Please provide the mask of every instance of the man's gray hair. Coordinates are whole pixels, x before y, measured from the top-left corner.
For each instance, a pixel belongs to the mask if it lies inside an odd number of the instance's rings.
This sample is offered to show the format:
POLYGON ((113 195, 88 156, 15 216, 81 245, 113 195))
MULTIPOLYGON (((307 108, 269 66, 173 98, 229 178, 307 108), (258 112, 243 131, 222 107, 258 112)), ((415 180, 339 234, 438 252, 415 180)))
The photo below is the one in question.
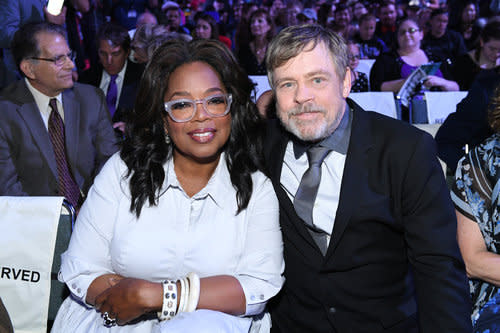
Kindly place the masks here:
POLYGON ((323 43, 330 52, 334 63, 337 75, 342 81, 345 76, 348 65, 348 49, 345 41, 340 35, 317 24, 307 24, 305 25, 297 25, 288 27, 284 29, 271 41, 266 54, 266 66, 268 73, 268 79, 271 87, 273 87, 273 73, 275 69, 283 65, 289 60, 295 57, 304 51, 309 51, 315 48, 319 44, 323 43))

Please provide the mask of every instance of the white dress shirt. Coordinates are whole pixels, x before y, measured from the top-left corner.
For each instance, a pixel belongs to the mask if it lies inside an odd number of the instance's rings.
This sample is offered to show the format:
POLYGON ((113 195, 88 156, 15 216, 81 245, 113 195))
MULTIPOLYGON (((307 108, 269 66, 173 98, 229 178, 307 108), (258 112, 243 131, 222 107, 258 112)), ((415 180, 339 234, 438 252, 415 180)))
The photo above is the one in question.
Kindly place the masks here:
MULTIPOLYGON (((117 88, 117 96, 115 106, 115 108, 117 108, 120 98, 122 90, 124 79, 125 74, 128 63, 128 60, 126 60, 124 65, 122 69, 117 75, 118 75, 115 82, 116 82, 117 88)), ((111 79, 111 76, 103 69, 103 73, 101 79, 100 86, 99 84, 100 89, 104 92, 105 95, 107 95, 108 87, 110 83, 111 79)))
MULTIPOLYGON (((320 229, 326 232, 328 236, 328 242, 332 232, 338 206, 343 173, 346 156, 335 151, 330 151, 321 166, 322 173, 320 185, 313 209, 313 224, 320 229)), ((281 176, 281 184, 287 193, 292 203, 303 175, 309 167, 307 155, 303 153, 299 160, 295 158, 292 140, 290 141, 286 148, 281 176)))
POLYGON ((48 121, 52 110, 49 103, 52 98, 56 98, 57 102, 58 111, 64 123, 64 111, 62 101, 62 95, 61 93, 54 97, 49 97, 42 93, 32 86, 27 78, 24 78, 29 91, 31 92, 34 98, 36 104, 40 113, 45 126, 48 131, 48 121))
MULTIPOLYGON (((201 277, 226 274, 233 276, 240 282, 246 298, 246 316, 262 313, 267 301, 279 291, 284 281, 281 275, 284 269, 282 236, 280 231, 278 202, 270 180, 259 172, 252 174, 253 193, 247 208, 237 215, 236 191, 232 185, 223 154, 215 171, 205 188, 190 198, 181 187, 175 175, 173 158, 165 164, 166 177, 157 206, 150 207, 145 203, 139 219, 130 210, 129 182, 123 178, 127 168, 118 153, 111 157, 97 177, 79 214, 68 249, 63 255, 59 280, 66 283, 74 296, 63 303, 55 322, 56 332, 65 330, 73 332, 100 331, 103 327, 100 313, 84 305, 88 287, 95 278, 104 274, 111 273, 158 282, 167 279, 177 279, 185 277, 189 272, 196 272, 201 277)), ((155 319, 120 327, 119 332, 150 332, 154 323, 159 322, 155 319)), ((247 330, 252 320, 248 317, 232 317, 236 320, 248 320, 247 330)))

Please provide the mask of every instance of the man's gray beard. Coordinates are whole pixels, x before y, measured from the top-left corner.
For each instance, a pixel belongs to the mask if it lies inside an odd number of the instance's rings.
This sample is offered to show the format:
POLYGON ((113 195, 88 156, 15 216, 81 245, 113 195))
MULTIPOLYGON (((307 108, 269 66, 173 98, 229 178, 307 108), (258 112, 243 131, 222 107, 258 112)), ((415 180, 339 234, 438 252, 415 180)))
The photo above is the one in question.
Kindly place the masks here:
POLYGON ((329 136, 337 127, 343 114, 337 113, 335 120, 330 126, 323 120, 320 125, 316 124, 319 120, 302 120, 291 116, 303 113, 312 112, 319 112, 323 115, 325 120, 327 111, 325 108, 312 104, 307 104, 305 105, 298 106, 292 109, 285 115, 278 111, 277 115, 284 127, 302 141, 311 142, 317 142, 329 136), (287 122, 284 121, 284 117, 287 117, 287 122), (311 128, 315 129, 308 130, 306 130, 311 128), (300 129, 307 129, 304 131, 300 129))

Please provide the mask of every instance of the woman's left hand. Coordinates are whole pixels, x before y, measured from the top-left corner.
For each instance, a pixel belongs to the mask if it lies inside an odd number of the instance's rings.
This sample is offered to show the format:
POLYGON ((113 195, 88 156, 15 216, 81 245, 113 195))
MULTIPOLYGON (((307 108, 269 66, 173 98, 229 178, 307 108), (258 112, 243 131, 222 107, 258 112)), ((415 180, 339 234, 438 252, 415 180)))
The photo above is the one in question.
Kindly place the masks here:
POLYGON ((139 317, 145 313, 161 309, 162 303, 162 285, 159 283, 155 283, 140 279, 125 278, 118 281, 115 285, 101 293, 96 299, 95 306, 101 313, 107 312, 109 317, 116 320, 119 325, 125 324, 139 317))

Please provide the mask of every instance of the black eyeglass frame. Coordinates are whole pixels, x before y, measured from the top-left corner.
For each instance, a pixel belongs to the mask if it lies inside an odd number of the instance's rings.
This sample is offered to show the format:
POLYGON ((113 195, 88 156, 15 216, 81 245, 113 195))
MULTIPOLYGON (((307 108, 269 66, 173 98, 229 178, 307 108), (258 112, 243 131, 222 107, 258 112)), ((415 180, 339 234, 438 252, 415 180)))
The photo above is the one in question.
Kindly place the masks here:
POLYGON ((60 67, 64 65, 67 60, 68 59, 73 62, 75 61, 76 57, 76 53, 75 51, 71 51, 67 54, 59 55, 52 58, 32 57, 28 58, 34 60, 40 60, 44 61, 53 62, 56 66, 60 67))

